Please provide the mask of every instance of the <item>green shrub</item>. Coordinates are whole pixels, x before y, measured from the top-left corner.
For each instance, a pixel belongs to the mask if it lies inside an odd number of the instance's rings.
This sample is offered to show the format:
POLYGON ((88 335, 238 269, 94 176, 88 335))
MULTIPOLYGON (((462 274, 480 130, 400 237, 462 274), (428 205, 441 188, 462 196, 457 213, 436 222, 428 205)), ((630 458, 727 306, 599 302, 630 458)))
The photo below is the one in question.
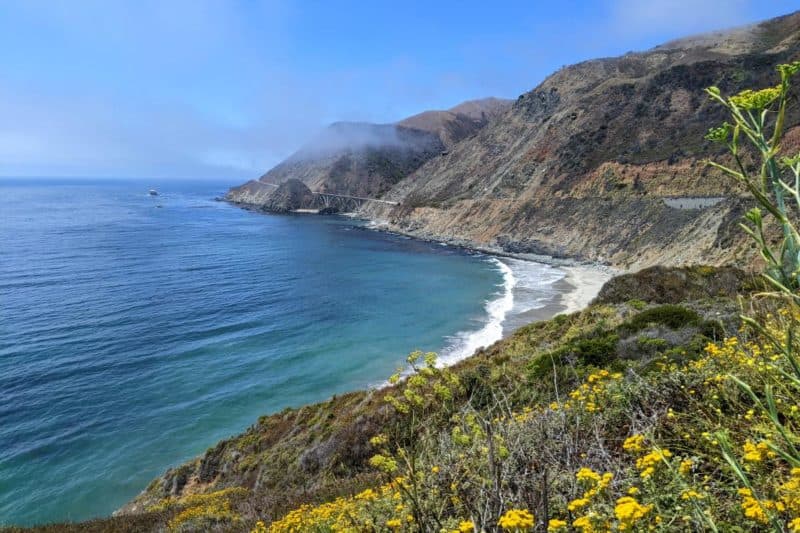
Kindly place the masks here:
POLYGON ((648 309, 638 314, 618 328, 621 333, 628 334, 633 334, 653 325, 658 325, 665 326, 671 329, 679 329, 683 327, 696 325, 700 323, 701 317, 694 311, 678 305, 668 304, 648 309))
POLYGON ((573 354, 577 356, 582 363, 589 365, 600 367, 604 366, 616 357, 616 347, 619 340, 619 335, 612 333, 605 333, 594 337, 577 339, 568 345, 568 350, 573 354))
POLYGON ((647 305, 648 304, 644 301, 639 299, 632 299, 627 302, 629 306, 636 310, 640 311, 644 309, 647 305))

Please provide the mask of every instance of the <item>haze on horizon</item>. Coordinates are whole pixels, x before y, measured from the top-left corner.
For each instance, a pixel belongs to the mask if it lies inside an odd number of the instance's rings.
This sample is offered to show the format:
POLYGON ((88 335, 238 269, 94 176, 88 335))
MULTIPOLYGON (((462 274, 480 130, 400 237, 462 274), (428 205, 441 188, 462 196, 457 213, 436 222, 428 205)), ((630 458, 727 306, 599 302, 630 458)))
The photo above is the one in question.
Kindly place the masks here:
POLYGON ((402 9, 370 2, 305 3, 279 0, 258 2, 201 0, 77 1, 8 0, 0 4, 0 177, 51 176, 249 179, 257 176, 297 149, 324 126, 334 121, 392 122, 427 109, 446 109, 466 100, 491 96, 514 99, 563 65, 648 48, 677 37, 759 21, 798 9, 796 1, 714 0, 703 1, 567 0, 560 2, 507 2, 487 8, 484 2, 405 2, 402 9))

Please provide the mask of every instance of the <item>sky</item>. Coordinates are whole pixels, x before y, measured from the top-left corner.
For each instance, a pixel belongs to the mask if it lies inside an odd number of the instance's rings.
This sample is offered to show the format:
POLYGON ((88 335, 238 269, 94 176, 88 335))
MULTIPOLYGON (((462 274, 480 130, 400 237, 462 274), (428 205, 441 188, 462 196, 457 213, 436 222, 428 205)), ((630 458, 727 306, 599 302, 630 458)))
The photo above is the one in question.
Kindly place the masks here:
POLYGON ((462 101, 489 96, 513 98, 533 88, 556 69, 579 61, 643 50, 680 36, 750 23, 800 9, 800 0, 689 0, 429 1, 149 0, 0 0, 0 177, 48 176, 242 180, 255 178, 295 150, 327 124, 338 120, 392 122, 427 109, 447 109, 462 101))

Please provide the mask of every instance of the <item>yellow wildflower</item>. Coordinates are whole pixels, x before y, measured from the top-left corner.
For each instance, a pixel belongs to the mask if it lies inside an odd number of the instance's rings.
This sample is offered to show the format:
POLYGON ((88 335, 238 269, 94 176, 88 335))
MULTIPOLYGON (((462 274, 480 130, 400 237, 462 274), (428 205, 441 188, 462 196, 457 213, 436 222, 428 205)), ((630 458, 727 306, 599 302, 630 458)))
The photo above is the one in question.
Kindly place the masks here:
POLYGON ((775 457, 776 454, 770 449, 767 443, 763 441, 756 444, 749 440, 743 445, 744 456, 743 457, 744 461, 756 463, 762 461, 767 458, 775 457))
POLYGON ((692 489, 688 489, 681 493, 681 500, 699 500, 704 498, 703 494, 700 493, 692 489))
POLYGON ((741 506, 745 516, 748 518, 764 524, 768 523, 769 519, 766 513, 765 507, 760 501, 753 497, 752 491, 747 488, 741 488, 737 491, 743 500, 741 506))
POLYGON ((371 445, 376 446, 374 447, 382 446, 388 443, 388 438, 386 435, 382 434, 378 434, 370 439, 369 441, 371 445))
POLYGON ((643 451, 644 435, 638 434, 627 438, 623 444, 623 449, 631 453, 637 453, 643 451))
POLYGON ((474 531, 475 527, 473 522, 468 520, 469 521, 462 521, 459 523, 459 527, 458 529, 459 533, 469 533, 474 531))
POLYGON ((498 524, 502 529, 507 530, 527 531, 533 527, 534 523, 534 515, 527 510, 523 509, 510 509, 500 517, 498 524))
POLYGON ((353 497, 357 500, 374 500, 379 496, 371 487, 366 489, 353 497))
POLYGON ((596 530, 592 521, 592 514, 579 517, 574 520, 572 525, 577 528, 580 528, 582 533, 594 533, 596 530))
POLYGON ((617 500, 614 512, 615 516, 619 522, 619 531, 628 531, 632 529, 634 525, 651 511, 653 505, 642 505, 632 497, 626 496, 617 500))
POLYGON ((655 467, 673 455, 668 449, 653 449, 652 451, 637 460, 636 465, 640 472, 640 476, 645 479, 651 477, 655 472, 655 467))
POLYGON ((568 504, 568 510, 572 512, 581 509, 586 506, 590 503, 589 499, 585 498, 579 498, 572 501, 568 504))
POLYGON ((576 473, 576 480, 584 482, 588 482, 592 485, 598 483, 601 479, 600 474, 596 472, 589 468, 583 467, 576 473))
POLYGON ((548 523, 548 530, 547 528, 548 533, 552 533, 564 530, 567 526, 567 522, 563 520, 557 519, 550 519, 548 523))

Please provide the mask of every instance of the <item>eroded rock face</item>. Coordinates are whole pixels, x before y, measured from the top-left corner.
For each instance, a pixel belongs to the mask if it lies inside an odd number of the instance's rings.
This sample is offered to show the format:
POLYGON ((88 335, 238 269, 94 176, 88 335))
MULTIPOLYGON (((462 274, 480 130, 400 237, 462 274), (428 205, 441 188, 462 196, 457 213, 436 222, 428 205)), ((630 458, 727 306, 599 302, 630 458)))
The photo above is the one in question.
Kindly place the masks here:
POLYGON ((296 179, 291 179, 277 186, 270 185, 256 181, 252 181, 234 189, 229 192, 226 199, 234 202, 258 207, 265 210, 278 213, 284 213, 300 209, 310 209, 315 208, 316 199, 310 189, 302 182, 296 179))
POLYGON ((251 180, 242 185, 230 189, 226 194, 224 199, 234 203, 251 206, 261 206, 268 202, 270 198, 275 191, 276 187, 262 183, 256 180, 251 180))
POLYGON ((310 189, 302 182, 296 179, 291 179, 278 186, 268 200, 264 205, 265 209, 276 212, 286 212, 301 209, 307 209, 313 207, 315 199, 310 189))
MULTIPOLYGON (((723 263, 756 257, 735 223, 748 195, 727 178, 704 164, 705 158, 725 159, 724 149, 703 139, 706 130, 726 119, 724 110, 710 101, 703 90, 713 84, 729 95, 745 88, 771 86, 777 81, 776 65, 800 58, 800 14, 796 13, 747 28, 677 41, 642 53, 631 53, 621 57, 589 61, 562 69, 516 101, 512 108, 473 136, 456 144, 447 154, 431 160, 391 189, 385 198, 401 203, 396 208, 371 203, 361 212, 391 229, 421 236, 499 246, 511 251, 526 250, 606 262, 627 269, 637 269, 656 264, 723 263), (727 200, 698 209, 679 209, 664 204, 663 196, 682 198, 718 196, 727 200)), ((796 107, 788 118, 787 149, 797 145, 799 113, 796 107)))

